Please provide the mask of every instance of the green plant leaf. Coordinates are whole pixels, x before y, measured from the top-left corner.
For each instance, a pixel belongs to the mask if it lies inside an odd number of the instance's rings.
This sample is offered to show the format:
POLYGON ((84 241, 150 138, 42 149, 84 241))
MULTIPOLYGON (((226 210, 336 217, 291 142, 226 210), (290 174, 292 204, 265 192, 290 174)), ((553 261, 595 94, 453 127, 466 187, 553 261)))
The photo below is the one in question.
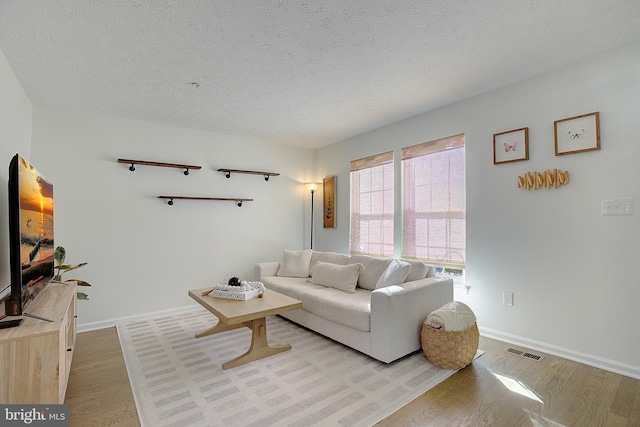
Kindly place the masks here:
POLYGON ((65 258, 66 256, 66 252, 65 248, 61 246, 57 246, 55 249, 54 254, 54 259, 55 263, 59 265, 64 263, 65 258))
POLYGON ((81 263, 73 265, 60 265, 56 267, 58 269, 64 272, 66 272, 74 270, 84 266, 88 264, 87 262, 82 262, 84 263, 81 263))
POLYGON ((92 286, 91 284, 83 280, 79 279, 69 279, 64 282, 69 282, 73 281, 77 282, 77 286, 92 286))
MULTIPOLYGON (((62 276, 66 272, 74 270, 87 265, 87 262, 83 262, 78 264, 69 265, 64 263, 66 256, 66 251, 64 247, 60 246, 55 248, 54 255, 54 259, 55 263, 54 267, 57 271, 57 273, 52 280, 59 282, 63 282, 62 276)), ((77 286, 92 286, 91 284, 83 280, 77 279, 70 279, 63 281, 66 282, 76 282, 77 286)), ((77 292, 77 300, 89 300, 89 296, 83 292, 77 292)))

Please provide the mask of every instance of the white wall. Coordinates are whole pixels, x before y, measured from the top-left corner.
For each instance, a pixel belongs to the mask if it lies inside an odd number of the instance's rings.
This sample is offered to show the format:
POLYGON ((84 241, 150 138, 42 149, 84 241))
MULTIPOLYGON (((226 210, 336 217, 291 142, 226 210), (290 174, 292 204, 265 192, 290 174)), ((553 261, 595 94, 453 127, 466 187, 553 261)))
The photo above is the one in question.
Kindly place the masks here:
POLYGON ((302 248, 305 244, 305 207, 310 203, 302 182, 313 180, 314 151, 269 144, 230 136, 147 123, 65 111, 35 105, 31 162, 54 184, 55 204, 55 241, 67 249, 67 263, 87 261, 89 265, 65 277, 79 277, 95 285, 87 291, 92 301, 79 303, 79 323, 81 327, 117 318, 158 311, 195 304, 187 295, 188 290, 225 282, 233 276, 252 280, 254 262, 279 259, 284 248, 302 248), (184 177, 183 170, 140 166, 132 173, 128 165, 116 163, 117 158, 124 158, 201 165, 202 169, 184 177), (177 201, 170 207, 159 195, 254 198, 240 208, 228 201, 177 201), (217 168, 230 168, 277 172, 282 174, 267 181, 260 175, 234 175, 228 180, 217 168))
MULTIPOLYGON (((469 294, 460 298, 472 306, 484 334, 640 377, 640 347, 637 339, 640 334, 640 278, 635 267, 640 249, 640 44, 598 56, 551 73, 418 116, 319 150, 317 154, 318 177, 337 175, 337 229, 326 229, 318 222, 315 248, 323 250, 348 251, 349 221, 349 161, 391 149, 399 160, 402 147, 461 133, 466 133, 467 185, 467 285, 472 286, 469 294), (554 120, 600 111, 601 150, 558 157, 554 155, 554 120), (493 166, 492 134, 529 126, 530 160, 493 166), (528 171, 554 169, 569 170, 570 184, 557 190, 524 191, 516 188, 516 177, 528 171), (601 215, 601 199, 607 197, 634 197, 637 211, 634 216, 606 217, 601 215), (502 294, 505 290, 514 292, 514 306, 502 305, 502 294)), ((396 206, 400 206, 398 159, 396 206)), ((401 231, 399 218, 396 222, 396 242, 401 231)))
MULTIPOLYGON (((32 105, 13 72, 2 51, 0 51, 0 290, 4 289, 10 282, 9 247, 8 204, 7 205, 8 195, 8 167, 11 159, 17 152, 27 157, 30 152, 31 126, 32 116, 32 105)), ((0 314, 4 314, 4 307, 0 304, 0 314)))

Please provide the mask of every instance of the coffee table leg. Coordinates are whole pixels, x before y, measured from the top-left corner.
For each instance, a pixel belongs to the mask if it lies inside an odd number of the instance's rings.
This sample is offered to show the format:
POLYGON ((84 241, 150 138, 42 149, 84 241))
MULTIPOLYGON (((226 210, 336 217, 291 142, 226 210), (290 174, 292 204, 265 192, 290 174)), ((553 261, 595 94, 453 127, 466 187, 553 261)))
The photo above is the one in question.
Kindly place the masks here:
POLYGON ((206 330, 196 334, 194 338, 199 338, 219 333, 236 329, 246 326, 242 323, 228 325, 219 321, 216 325, 206 330))
POLYGON ((223 369, 227 369, 241 365, 255 360, 286 351, 291 349, 291 345, 287 344, 281 345, 269 346, 267 340, 266 319, 265 317, 242 323, 252 330, 252 338, 251 345, 248 351, 242 355, 234 359, 224 363, 222 366, 223 369))

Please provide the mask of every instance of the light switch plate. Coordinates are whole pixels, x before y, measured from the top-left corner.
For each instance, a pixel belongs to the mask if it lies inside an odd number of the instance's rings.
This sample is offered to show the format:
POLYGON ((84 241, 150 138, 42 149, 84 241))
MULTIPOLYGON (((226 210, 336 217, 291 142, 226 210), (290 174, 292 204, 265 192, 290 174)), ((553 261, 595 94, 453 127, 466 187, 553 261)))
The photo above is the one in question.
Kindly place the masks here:
POLYGON ((633 198, 602 198, 602 216, 634 215, 634 202, 633 198))
POLYGON ((513 306, 513 292, 505 291, 503 291, 503 303, 504 305, 513 306))

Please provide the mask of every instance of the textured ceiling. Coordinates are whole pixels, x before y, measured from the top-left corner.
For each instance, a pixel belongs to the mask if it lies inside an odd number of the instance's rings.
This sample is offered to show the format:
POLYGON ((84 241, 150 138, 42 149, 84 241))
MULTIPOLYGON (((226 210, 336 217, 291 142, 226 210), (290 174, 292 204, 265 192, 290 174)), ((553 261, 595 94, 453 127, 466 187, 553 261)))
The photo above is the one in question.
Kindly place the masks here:
POLYGON ((32 103, 181 126, 311 148, 323 146, 438 107, 524 79, 605 50, 640 41, 640 0, 278 0, 260 1, 236 0, 0 0, 0 47, 32 103))

